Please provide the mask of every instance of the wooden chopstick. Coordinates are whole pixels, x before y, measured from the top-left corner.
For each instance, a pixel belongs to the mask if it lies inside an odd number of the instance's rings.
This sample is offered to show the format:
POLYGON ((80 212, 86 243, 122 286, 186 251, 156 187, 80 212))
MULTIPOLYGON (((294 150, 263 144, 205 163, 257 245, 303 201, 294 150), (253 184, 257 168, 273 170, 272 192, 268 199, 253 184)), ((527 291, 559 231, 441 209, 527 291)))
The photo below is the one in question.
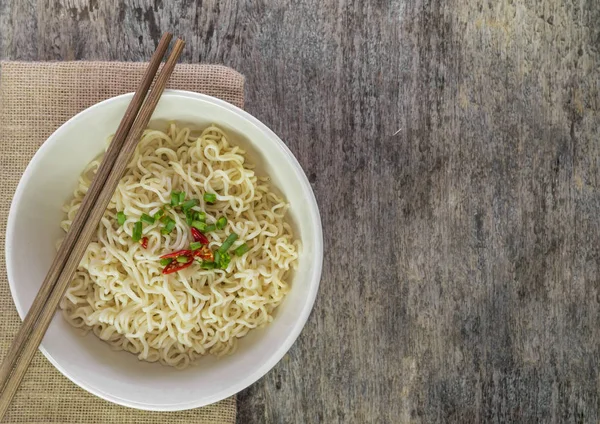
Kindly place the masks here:
MULTIPOLYGON (((142 134, 148 123, 179 57, 185 43, 178 39, 169 57, 158 76, 153 88, 143 104, 132 125, 122 123, 118 129, 130 127, 121 148, 116 151, 113 166, 109 169, 105 179, 96 190, 97 198, 88 201, 91 207, 79 234, 65 239, 63 246, 70 240, 71 248, 63 267, 57 272, 51 268, 51 272, 58 275, 57 281, 49 288, 43 286, 46 297, 38 295, 35 300, 42 299, 43 303, 35 308, 40 311, 37 320, 31 319, 29 333, 24 332, 21 338, 15 339, 13 346, 17 341, 22 346, 11 348, 10 352, 22 352, 5 360, 8 369, 8 359, 12 365, 7 373, 9 377, 3 386, 0 395, 0 420, 4 416, 17 389, 53 317, 57 307, 91 240, 122 176, 142 134)), ((158 47, 162 49, 165 39, 167 47, 172 35, 166 33, 158 47)), ((82 204, 82 208, 94 185, 106 156, 82 204)), ((150 64, 154 65, 155 56, 159 53, 158 48, 150 64)), ((115 143, 114 138, 109 148, 115 143)), ((142 101, 144 96, 140 95, 142 101)), ((154 70, 158 67, 159 61, 154 70)))
POLYGON ((78 238, 104 184, 114 165, 115 161, 141 107, 172 38, 172 34, 166 33, 161 39, 145 73, 123 117, 112 141, 72 224, 70 229, 61 245, 44 281, 15 338, 0 368, 0 388, 4 387, 19 355, 35 324, 71 252, 75 242, 78 238))

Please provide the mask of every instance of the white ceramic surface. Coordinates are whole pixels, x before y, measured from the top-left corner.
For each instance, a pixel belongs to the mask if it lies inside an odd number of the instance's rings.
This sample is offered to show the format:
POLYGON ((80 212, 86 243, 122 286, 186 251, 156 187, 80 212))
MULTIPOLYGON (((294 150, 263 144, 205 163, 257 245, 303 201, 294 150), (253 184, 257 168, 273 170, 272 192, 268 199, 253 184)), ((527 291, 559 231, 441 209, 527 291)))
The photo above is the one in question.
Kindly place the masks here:
MULTIPOLYGON (((150 126, 159 126, 166 120, 174 120, 201 128, 211 123, 221 126, 230 134, 233 142, 245 146, 253 163, 257 163, 259 172, 269 174, 274 185, 289 200, 291 219, 303 246, 298 269, 291 282, 291 291, 277 311, 274 321, 265 328, 253 331, 240 341, 238 350, 233 355, 219 359, 209 356, 199 359, 195 365, 183 371, 140 361, 132 354, 114 351, 92 334, 82 337, 57 312, 40 348, 46 357, 67 377, 86 390, 109 401, 135 408, 150 410, 180 410, 203 406, 231 396, 255 382, 271 369, 285 354, 297 338, 311 311, 319 286, 323 252, 321 223, 315 198, 305 174, 292 154, 282 141, 262 123, 242 110, 212 97, 184 91, 167 91, 161 99, 150 126)), ((28 311, 55 254, 55 242, 63 235, 59 223, 63 216, 61 205, 71 197, 78 177, 87 163, 103 151, 105 139, 115 131, 132 95, 127 94, 101 102, 80 113, 61 126, 40 148, 23 174, 12 203, 7 226, 6 253, 8 277, 14 301, 21 319, 28 311)))

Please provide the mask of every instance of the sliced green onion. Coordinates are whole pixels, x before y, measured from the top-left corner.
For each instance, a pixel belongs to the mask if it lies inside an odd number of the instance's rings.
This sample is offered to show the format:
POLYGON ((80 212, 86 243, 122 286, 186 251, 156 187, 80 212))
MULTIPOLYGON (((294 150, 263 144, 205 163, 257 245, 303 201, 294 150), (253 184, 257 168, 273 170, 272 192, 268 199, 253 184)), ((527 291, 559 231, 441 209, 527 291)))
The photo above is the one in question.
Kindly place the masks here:
POLYGON ((231 259, 229 253, 224 253, 222 256, 222 264, 221 264, 223 269, 226 269, 230 263, 231 259))
POLYGON ((215 267, 215 263, 213 262, 207 262, 205 261, 200 263, 201 268, 206 269, 214 269, 215 267))
POLYGON ((184 192, 179 192, 179 204, 183 203, 185 199, 186 195, 186 193, 184 192))
POLYGON ((189 261, 189 257, 185 256, 178 256, 176 260, 177 262, 182 263, 187 263, 189 261))
POLYGON ((123 211, 119 211, 117 214, 117 221, 119 226, 121 226, 125 223, 126 219, 127 219, 125 214, 123 211))
POLYGON ((191 226, 194 221, 203 222, 204 224, 206 215, 204 212, 200 212, 192 210, 190 210, 186 212, 186 221, 188 221, 188 225, 191 226))
POLYGON ((158 219, 162 217, 164 214, 165 213, 163 209, 159 209, 153 216, 154 219, 158 219))
POLYGON ((176 206, 180 203, 179 200, 179 192, 174 191, 174 192, 171 193, 171 206, 176 206))
POLYGON ((249 251, 249 246, 245 243, 243 243, 243 244, 237 247, 234 251, 235 255, 240 256, 241 256, 247 252, 249 251))
POLYGON ((200 242, 194 242, 190 243, 190 250, 197 250, 201 248, 202 247, 202 243, 200 242))
POLYGON ((216 230, 216 226, 213 224, 209 225, 207 225, 206 228, 205 232, 212 232, 216 230))
POLYGON ((226 227, 227 223, 227 219, 224 215, 217 220, 216 225, 217 229, 223 229, 226 227))
POLYGON ((207 226, 204 222, 198 221, 193 221, 191 225, 193 227, 197 229, 202 232, 205 232, 207 228, 207 226))
POLYGON ((196 199, 190 199, 182 204, 182 208, 184 212, 185 212, 197 205, 200 202, 196 199))
POLYGON ((215 265, 222 269, 226 269, 228 266, 231 260, 230 255, 227 253, 222 253, 216 252, 215 257, 215 265))
POLYGON ((140 219, 141 221, 151 225, 152 224, 154 224, 155 220, 156 219, 152 217, 147 214, 143 213, 140 219))
POLYGON ((174 220, 169 217, 164 217, 161 221, 165 226, 161 231, 162 234, 168 234, 175 228, 176 224, 174 220))
POLYGON ((205 193, 203 196, 204 201, 208 202, 209 203, 214 203, 216 200, 216 194, 212 193, 205 193))
POLYGON ((176 225, 175 221, 170 221, 166 226, 164 229, 166 234, 170 233, 175 227, 176 225))
POLYGON ((226 239, 219 249, 217 250, 222 253, 227 252, 236 240, 237 240, 238 236, 236 233, 231 233, 226 239))
POLYGON ((186 222, 188 226, 192 226, 192 224, 194 220, 194 215, 193 211, 186 211, 185 216, 186 214, 186 222))
POLYGON ((202 211, 194 211, 195 216, 194 220, 205 222, 206 217, 206 213, 202 211))
POLYGON ((134 224, 134 227, 132 237, 133 241, 136 242, 140 241, 140 240, 142 236, 142 223, 143 222, 139 221, 134 224))
POLYGON ((162 266, 166 266, 170 264, 173 260, 173 258, 162 258, 164 259, 160 259, 160 263, 162 266))

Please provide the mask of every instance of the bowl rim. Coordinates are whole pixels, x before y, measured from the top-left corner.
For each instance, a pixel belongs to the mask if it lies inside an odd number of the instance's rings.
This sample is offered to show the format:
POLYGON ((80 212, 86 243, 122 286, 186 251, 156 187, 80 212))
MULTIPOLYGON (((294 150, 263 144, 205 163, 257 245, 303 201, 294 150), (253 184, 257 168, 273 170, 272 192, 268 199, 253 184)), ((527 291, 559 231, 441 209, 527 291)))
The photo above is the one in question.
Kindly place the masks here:
MULTIPOLYGON (((307 201, 310 206, 310 219, 314 222, 313 235, 315 241, 314 252, 317 262, 313 263, 308 281, 309 289, 305 304, 293 326, 273 354, 258 368, 237 382, 211 395, 198 400, 158 406, 132 401, 115 396, 86 382, 79 381, 73 376, 43 347, 43 340, 39 348, 44 355, 64 376, 83 389, 107 401, 124 406, 142 410, 157 411, 176 411, 202 407, 230 397, 258 381, 278 363, 288 351, 299 336, 307 321, 314 306, 321 279, 323 259, 323 243, 322 224, 316 198, 306 175, 296 158, 287 146, 275 133, 259 120, 245 111, 229 103, 209 95, 183 90, 167 89, 162 96, 189 97, 225 108, 257 127, 286 156, 288 164, 292 167, 303 189, 308 195, 307 201)), ((94 113, 96 109, 125 98, 132 98, 134 93, 130 92, 109 98, 93 105, 76 114, 61 125, 47 138, 33 156, 20 179, 12 199, 7 221, 5 245, 5 261, 10 292, 19 316, 22 321, 26 313, 24 306, 18 300, 14 271, 11 264, 12 260, 11 243, 15 236, 14 231, 17 205, 21 202, 25 187, 33 176, 35 166, 45 155, 47 150, 61 140, 61 136, 74 122, 94 113)))

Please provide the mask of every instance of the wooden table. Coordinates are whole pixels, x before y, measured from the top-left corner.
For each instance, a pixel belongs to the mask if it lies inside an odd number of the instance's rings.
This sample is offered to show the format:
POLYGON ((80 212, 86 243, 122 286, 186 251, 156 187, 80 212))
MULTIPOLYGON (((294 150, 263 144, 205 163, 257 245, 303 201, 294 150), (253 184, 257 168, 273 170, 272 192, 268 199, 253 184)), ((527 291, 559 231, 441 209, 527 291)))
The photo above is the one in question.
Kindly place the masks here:
POLYGON ((239 423, 256 423, 543 422, 597 422, 600 418, 600 172, 600 3, 596 0, 364 0, 197 1, 147 1, 0 0, 0 58, 31 60, 63 60, 78 59, 141 60, 149 57, 162 31, 171 30, 188 40, 184 61, 222 63, 243 72, 247 78, 247 109, 282 137, 300 161, 314 187, 322 215, 326 247, 321 291, 307 326, 287 356, 267 376, 239 395, 239 423))

